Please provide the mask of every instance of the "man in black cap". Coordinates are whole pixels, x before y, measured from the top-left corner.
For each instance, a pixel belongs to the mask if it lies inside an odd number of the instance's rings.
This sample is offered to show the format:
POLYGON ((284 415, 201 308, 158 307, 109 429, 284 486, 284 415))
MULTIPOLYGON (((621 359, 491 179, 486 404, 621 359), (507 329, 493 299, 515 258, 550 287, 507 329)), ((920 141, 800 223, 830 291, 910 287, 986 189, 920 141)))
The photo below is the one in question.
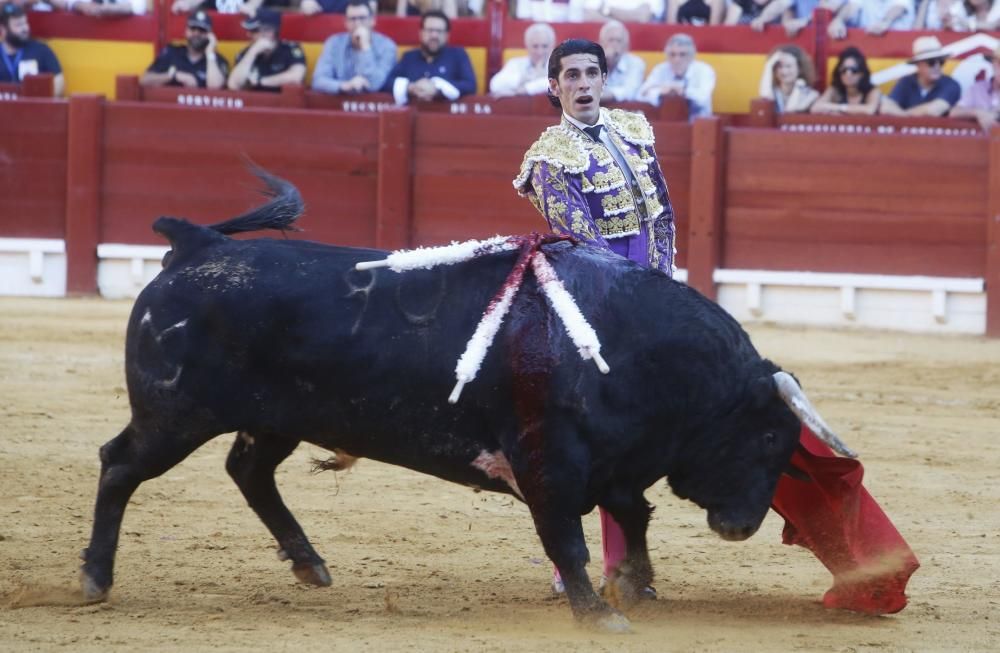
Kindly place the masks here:
POLYGON ((211 19, 205 11, 199 10, 188 17, 185 35, 186 45, 167 45, 139 80, 143 86, 179 86, 215 89, 223 88, 229 69, 228 61, 216 52, 217 41, 212 29, 211 19))
POLYGON ((251 43, 237 55, 236 63, 228 79, 227 85, 230 90, 264 90, 277 92, 284 84, 303 84, 306 73, 306 62, 304 54, 299 44, 279 39, 281 15, 273 10, 261 8, 253 16, 242 23, 251 38, 251 43))

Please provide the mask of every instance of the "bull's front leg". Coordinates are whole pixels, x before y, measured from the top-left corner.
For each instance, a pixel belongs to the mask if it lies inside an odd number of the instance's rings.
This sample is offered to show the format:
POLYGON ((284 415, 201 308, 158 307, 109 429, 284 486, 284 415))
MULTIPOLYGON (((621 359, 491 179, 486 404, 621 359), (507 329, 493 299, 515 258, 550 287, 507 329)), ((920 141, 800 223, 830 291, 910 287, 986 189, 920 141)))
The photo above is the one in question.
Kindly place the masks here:
POLYGON ((620 609, 625 609, 644 597, 644 592, 650 591, 653 578, 652 564, 649 557, 646 536, 652 508, 645 500, 641 493, 622 492, 610 494, 601 504, 615 520, 620 527, 625 540, 625 557, 608 576, 605 596, 611 604, 620 609))
POLYGON ((619 612, 607 604, 595 591, 586 572, 586 565, 589 559, 580 516, 571 512, 552 510, 548 504, 535 506, 529 498, 529 505, 536 528, 546 553, 556 566, 564 583, 566 594, 575 617, 583 623, 614 632, 626 632, 630 629, 628 620, 619 612))

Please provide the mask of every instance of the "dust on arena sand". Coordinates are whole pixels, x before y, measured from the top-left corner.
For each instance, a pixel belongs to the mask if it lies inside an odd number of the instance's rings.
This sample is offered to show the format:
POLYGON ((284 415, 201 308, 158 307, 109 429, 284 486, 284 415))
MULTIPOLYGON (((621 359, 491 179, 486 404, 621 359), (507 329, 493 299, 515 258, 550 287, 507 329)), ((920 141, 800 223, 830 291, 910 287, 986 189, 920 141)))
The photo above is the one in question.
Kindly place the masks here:
MULTIPOLYGON (((660 599, 631 614, 635 633, 621 637, 576 628, 564 599, 548 597, 549 570, 525 507, 505 496, 481 493, 372 461, 362 461, 349 473, 309 475, 310 459, 324 453, 304 445, 279 469, 278 485, 332 571, 333 585, 325 590, 297 585, 287 563, 276 560, 276 546, 223 470, 231 436, 219 437, 167 474, 140 487, 125 516, 111 602, 81 606, 76 581, 79 551, 87 544, 98 471, 97 448, 123 428, 129 412, 123 377, 123 339, 129 303, 94 300, 0 300, 0 649, 7 651, 255 650, 630 651, 969 651, 1000 650, 1000 342, 980 339, 761 327, 750 330, 758 349, 800 376, 815 403, 867 465, 866 483, 923 562, 909 586, 910 607, 896 616, 877 618, 824 610, 818 602, 831 577, 806 550, 780 545, 781 520, 771 513, 760 532, 746 543, 726 543, 708 531, 703 511, 672 496, 660 483, 646 494, 657 505, 649 535, 660 599)), ((591 550, 600 558, 596 518, 585 519, 591 550)))

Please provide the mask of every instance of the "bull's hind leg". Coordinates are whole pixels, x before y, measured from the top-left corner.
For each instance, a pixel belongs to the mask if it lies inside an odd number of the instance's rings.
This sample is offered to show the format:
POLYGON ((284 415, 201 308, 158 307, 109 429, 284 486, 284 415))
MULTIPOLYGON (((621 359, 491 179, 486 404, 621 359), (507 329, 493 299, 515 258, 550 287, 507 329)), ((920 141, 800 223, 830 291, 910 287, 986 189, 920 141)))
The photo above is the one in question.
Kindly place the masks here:
POLYGON ((331 578, 322 558, 316 553, 299 524, 283 502, 276 485, 274 474, 276 468, 297 448, 298 440, 266 435, 256 435, 240 432, 234 442, 226 463, 227 471, 234 480, 250 506, 275 538, 280 546, 279 556, 292 561, 294 574, 302 582, 320 586, 330 586, 331 578))
POLYGON ((179 463, 191 453, 217 434, 180 434, 158 431, 143 431, 130 423, 119 435, 100 448, 101 469, 91 539, 87 548, 81 554, 83 561, 80 578, 85 599, 95 601, 104 600, 113 583, 113 570, 122 519, 128 500, 141 483, 164 473, 179 463))

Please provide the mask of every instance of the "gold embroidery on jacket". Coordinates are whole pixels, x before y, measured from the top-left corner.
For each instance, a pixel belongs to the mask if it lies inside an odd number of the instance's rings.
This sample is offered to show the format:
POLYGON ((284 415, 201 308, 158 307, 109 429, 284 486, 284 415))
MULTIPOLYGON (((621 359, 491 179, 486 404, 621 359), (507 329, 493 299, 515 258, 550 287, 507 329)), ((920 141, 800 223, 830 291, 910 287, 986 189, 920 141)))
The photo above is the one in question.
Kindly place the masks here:
POLYGON ((596 219, 595 222, 604 237, 609 237, 623 236, 639 232, 640 225, 637 213, 633 210, 629 210, 624 216, 615 216, 603 219, 596 219))

